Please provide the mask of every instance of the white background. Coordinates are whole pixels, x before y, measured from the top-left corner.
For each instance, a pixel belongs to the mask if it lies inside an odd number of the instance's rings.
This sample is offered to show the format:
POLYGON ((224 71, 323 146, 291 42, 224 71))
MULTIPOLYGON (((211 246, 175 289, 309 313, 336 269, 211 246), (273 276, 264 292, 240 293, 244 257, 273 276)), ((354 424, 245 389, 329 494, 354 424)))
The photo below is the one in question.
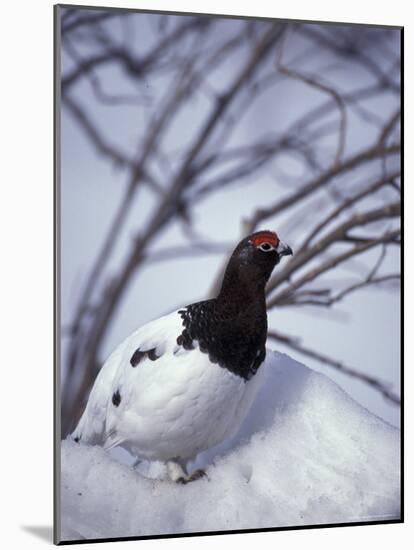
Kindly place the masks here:
MULTIPOLYGON (((52 524, 52 449, 53 295, 52 256, 53 244, 52 195, 52 125, 53 119, 52 44, 53 2, 47 0, 3 2, 1 14, 1 64, 2 68, 0 133, 1 145, 0 255, 2 275, 0 288, 1 326, 0 350, 1 364, 1 492, 2 514, 1 545, 6 548, 29 548, 52 543, 42 536, 52 524)), ((200 0, 196 3, 182 0, 136 2, 121 0, 114 2, 89 0, 89 4, 185 11, 255 15, 292 18, 405 25, 406 85, 406 127, 410 128, 412 105, 413 43, 409 3, 399 0, 384 4, 351 0, 343 3, 319 0, 308 2, 296 0, 280 3, 258 0, 253 3, 240 0, 200 0)), ((124 543, 115 543, 104 548, 125 548, 137 545, 142 550, 167 546, 171 550, 187 548, 194 544, 203 548, 224 548, 256 545, 266 549, 278 546, 313 549, 361 547, 365 545, 376 548, 407 547, 411 521, 410 491, 412 452, 407 452, 406 459, 407 524, 284 532, 124 543)), ((410 393, 412 376, 410 345, 410 307, 412 294, 407 282, 413 279, 410 249, 413 223, 406 205, 406 326, 408 346, 406 357, 406 411, 411 414, 410 393)), ((405 205, 412 204, 410 153, 412 138, 408 129, 406 136, 407 165, 405 172, 405 205)), ((406 451, 411 451, 410 438, 406 437, 406 451)))

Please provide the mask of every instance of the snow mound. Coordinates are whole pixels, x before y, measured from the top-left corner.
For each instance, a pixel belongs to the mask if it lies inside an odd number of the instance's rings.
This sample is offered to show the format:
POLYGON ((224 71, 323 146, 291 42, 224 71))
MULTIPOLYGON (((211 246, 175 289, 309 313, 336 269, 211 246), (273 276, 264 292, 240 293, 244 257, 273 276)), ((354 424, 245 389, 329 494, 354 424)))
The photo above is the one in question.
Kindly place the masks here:
POLYGON ((61 510, 62 540, 154 535, 158 534, 228 530, 395 519, 400 517, 400 433, 354 401, 330 379, 279 353, 268 351, 262 387, 246 421, 234 438, 199 455, 192 468, 207 466, 208 477, 184 486, 162 479, 164 472, 161 464, 143 466, 140 473, 127 464, 119 462, 99 447, 83 446, 70 441, 62 442, 61 510))

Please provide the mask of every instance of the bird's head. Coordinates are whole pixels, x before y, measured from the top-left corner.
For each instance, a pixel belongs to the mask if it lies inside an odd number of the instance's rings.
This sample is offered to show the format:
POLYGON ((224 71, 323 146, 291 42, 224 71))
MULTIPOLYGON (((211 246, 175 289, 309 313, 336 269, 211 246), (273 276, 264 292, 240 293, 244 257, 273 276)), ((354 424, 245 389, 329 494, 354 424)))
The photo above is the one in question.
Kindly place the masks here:
POLYGON ((230 259, 226 273, 227 282, 235 277, 244 284, 263 287, 266 284, 274 268, 280 261, 283 256, 293 254, 292 249, 287 245, 281 241, 276 233, 271 231, 266 230, 256 232, 243 239, 236 247, 230 259))

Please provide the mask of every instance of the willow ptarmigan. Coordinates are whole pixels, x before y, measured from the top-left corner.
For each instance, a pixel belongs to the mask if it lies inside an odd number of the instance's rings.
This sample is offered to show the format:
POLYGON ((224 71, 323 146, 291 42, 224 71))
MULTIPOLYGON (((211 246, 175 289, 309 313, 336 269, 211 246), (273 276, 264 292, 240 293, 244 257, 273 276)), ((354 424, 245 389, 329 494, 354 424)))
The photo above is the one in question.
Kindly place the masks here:
POLYGON ((243 239, 235 249, 226 268, 221 289, 216 298, 195 303, 148 323, 133 333, 116 348, 100 370, 90 394, 85 410, 72 437, 82 443, 99 444, 108 449, 118 446, 124 447, 140 459, 165 461, 170 479, 184 483, 198 478, 205 473, 199 469, 189 476, 185 465, 199 453, 221 442, 235 433, 244 419, 252 403, 259 385, 260 369, 266 355, 267 321, 265 297, 265 286, 273 269, 283 255, 292 255, 292 249, 280 241, 275 232, 259 231, 243 239))

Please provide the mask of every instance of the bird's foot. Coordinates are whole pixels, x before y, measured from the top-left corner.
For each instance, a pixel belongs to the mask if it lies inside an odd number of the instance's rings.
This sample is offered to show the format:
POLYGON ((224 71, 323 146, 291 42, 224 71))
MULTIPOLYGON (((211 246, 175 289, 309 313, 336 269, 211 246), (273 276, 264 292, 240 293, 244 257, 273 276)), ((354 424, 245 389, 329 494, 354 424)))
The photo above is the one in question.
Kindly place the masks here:
POLYGON ((195 481, 202 478, 203 477, 207 477, 207 475, 205 471, 201 469, 199 469, 194 471, 191 475, 183 476, 182 476, 176 480, 177 483, 182 484, 186 484, 190 482, 195 481))
POLYGON ((167 462, 167 469, 170 479, 175 482, 181 484, 186 484, 193 481, 197 480, 207 475, 205 471, 201 469, 195 470, 192 474, 188 474, 185 467, 185 464, 181 463, 177 460, 171 460, 167 462))

